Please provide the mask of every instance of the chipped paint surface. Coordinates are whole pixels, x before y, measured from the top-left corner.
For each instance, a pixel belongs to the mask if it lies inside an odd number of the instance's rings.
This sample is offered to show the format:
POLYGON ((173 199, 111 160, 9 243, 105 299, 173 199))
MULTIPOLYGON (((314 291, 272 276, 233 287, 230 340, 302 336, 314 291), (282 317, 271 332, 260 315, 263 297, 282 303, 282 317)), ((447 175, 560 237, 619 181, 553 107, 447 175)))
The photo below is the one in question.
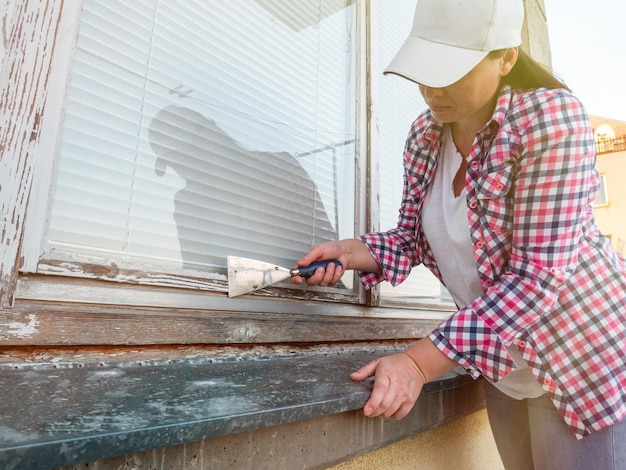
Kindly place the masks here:
POLYGON ((13 321, 4 324, 0 324, 0 327, 6 327, 6 335, 19 338, 28 338, 37 332, 39 326, 39 322, 35 314, 28 314, 28 322, 13 321))
POLYGON ((30 0, 18 2, 5 2, 2 11, 2 38, 0 78, 0 150, 4 158, 0 159, 0 210, 2 225, 0 232, 0 308, 13 307, 26 207, 32 184, 34 169, 34 157, 39 139, 46 97, 53 48, 63 1, 30 0))

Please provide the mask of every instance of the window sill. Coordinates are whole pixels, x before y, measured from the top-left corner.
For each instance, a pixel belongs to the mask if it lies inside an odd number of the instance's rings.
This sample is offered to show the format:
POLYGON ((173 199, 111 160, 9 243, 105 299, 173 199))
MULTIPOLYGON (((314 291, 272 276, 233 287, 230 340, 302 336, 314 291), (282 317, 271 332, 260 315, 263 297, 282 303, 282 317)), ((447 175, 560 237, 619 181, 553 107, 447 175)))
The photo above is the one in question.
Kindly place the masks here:
MULTIPOLYGON (((7 470, 27 468, 32 470, 56 467, 197 441, 360 409, 370 394, 371 382, 359 383, 350 380, 348 374, 373 358, 393 351, 335 349, 331 351, 259 356, 239 356, 148 361, 72 363, 0 364, 0 382, 6 398, 0 406, 0 467, 7 470)), ((458 369, 426 385, 418 404, 430 395, 457 388, 474 380, 458 369)), ((475 398, 464 406, 473 411, 482 407, 480 400, 475 398)), ((431 427, 440 423, 411 423, 410 429, 431 427)), ((421 420, 443 419, 440 409, 421 420)))

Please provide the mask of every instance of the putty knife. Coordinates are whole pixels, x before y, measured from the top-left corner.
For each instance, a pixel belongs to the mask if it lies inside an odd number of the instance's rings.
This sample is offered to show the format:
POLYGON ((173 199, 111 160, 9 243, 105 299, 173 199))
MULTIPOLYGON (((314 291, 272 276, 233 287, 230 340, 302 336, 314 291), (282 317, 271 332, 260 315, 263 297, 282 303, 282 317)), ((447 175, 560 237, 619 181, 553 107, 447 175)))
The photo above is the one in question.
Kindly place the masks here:
POLYGON ((291 269, 282 267, 269 263, 256 260, 232 256, 227 256, 228 276, 228 289, 229 297, 237 296, 264 288, 294 276, 300 276, 304 278, 312 277, 317 268, 321 267, 326 268, 331 262, 338 266, 342 266, 340 262, 336 260, 327 260, 319 261, 307 266, 291 269))

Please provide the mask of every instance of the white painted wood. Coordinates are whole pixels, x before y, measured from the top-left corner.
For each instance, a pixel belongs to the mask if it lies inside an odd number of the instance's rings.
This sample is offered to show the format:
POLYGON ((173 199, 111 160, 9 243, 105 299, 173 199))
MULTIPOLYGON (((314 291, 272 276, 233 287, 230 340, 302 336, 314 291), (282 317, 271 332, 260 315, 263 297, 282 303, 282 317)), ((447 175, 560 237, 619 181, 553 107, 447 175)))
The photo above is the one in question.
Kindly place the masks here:
POLYGON ((45 106, 50 67, 59 20, 63 4, 63 0, 26 0, 18 2, 4 2, 2 9, 3 62, 0 71, 0 147, 1 155, 0 166, 0 308, 12 307, 19 269, 25 214, 33 181, 34 165, 41 130, 40 126, 45 106))
POLYGON ((16 298, 22 301, 76 303, 118 306, 153 307, 172 309, 191 309, 232 312, 241 311, 272 313, 284 313, 310 315, 351 316, 378 318, 398 318, 418 320, 434 320, 438 322, 448 317, 454 309, 450 304, 430 304, 414 302, 410 308, 401 304, 390 308, 373 308, 360 305, 354 300, 351 304, 346 297, 341 298, 339 294, 328 294, 323 298, 334 303, 318 301, 319 296, 308 299, 303 295, 299 301, 293 300, 293 293, 291 298, 279 298, 275 289, 270 292, 274 295, 249 295, 233 298, 227 297, 225 282, 221 284, 221 292, 207 292, 198 282, 198 287, 185 289, 178 286, 134 284, 111 281, 105 282, 74 278, 45 275, 25 275, 20 277, 16 298))
POLYGON ((47 232, 51 194, 55 179, 55 158, 63 121, 64 107, 71 69, 72 59, 75 49, 82 4, 82 0, 64 0, 51 63, 45 110, 41 124, 40 138, 35 162, 32 188, 25 221, 21 272, 36 272, 40 256, 47 252, 47 232))

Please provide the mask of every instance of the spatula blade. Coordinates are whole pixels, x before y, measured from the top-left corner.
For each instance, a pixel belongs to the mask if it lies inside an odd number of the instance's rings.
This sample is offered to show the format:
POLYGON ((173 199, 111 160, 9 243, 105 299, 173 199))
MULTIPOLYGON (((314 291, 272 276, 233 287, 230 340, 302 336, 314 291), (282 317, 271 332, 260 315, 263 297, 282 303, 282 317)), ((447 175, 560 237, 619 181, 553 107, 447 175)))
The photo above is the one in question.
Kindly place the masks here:
POLYGON ((228 276, 228 291, 229 297, 233 297, 258 290, 274 284, 284 280, 291 276, 289 269, 269 263, 251 259, 232 256, 227 256, 228 276))

